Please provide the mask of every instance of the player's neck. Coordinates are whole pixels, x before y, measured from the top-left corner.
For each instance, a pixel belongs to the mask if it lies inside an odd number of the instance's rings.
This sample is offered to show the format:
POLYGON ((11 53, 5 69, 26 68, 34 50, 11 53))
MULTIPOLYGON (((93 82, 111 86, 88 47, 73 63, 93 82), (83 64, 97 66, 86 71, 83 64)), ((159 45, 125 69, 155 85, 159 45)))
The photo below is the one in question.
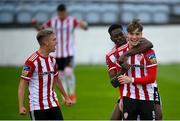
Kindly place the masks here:
POLYGON ((42 48, 38 48, 40 49, 38 51, 41 56, 46 58, 47 57, 49 56, 49 52, 42 48))

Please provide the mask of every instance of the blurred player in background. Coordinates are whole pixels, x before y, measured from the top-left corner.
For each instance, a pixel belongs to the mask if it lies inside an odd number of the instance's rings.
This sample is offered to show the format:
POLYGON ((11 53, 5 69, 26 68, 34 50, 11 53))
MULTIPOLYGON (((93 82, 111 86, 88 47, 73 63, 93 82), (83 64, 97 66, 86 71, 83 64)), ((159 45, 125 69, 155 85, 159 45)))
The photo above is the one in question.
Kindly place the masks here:
POLYGON ((83 29, 86 30, 88 29, 88 25, 87 22, 79 20, 73 17, 67 15, 66 7, 64 4, 60 4, 57 8, 57 16, 54 17, 49 20, 42 25, 40 25, 38 24, 36 19, 34 19, 32 20, 34 27, 38 30, 40 30, 48 27, 52 28, 56 35, 57 39, 58 42, 56 52, 55 50, 55 55, 57 64, 57 68, 59 72, 59 76, 61 79, 62 80, 65 91, 68 93, 73 103, 76 103, 75 83, 74 68, 74 60, 76 45, 75 47, 74 29, 78 26, 83 29))
POLYGON ((22 71, 21 78, 19 85, 18 91, 19 107, 19 112, 22 116, 26 114, 26 109, 24 106, 24 99, 25 87, 27 84, 28 88, 28 92, 29 110, 30 116, 32 120, 63 120, 63 118, 59 105, 56 93, 54 92, 53 85, 55 84, 64 97, 65 103, 65 104, 70 105, 72 102, 64 90, 61 80, 58 77, 58 73, 56 69, 56 61, 54 57, 48 55, 50 54, 50 53, 55 51, 55 47, 57 43, 55 34, 50 30, 41 30, 37 35, 37 39, 40 46, 39 50, 38 50, 29 57, 26 61, 22 71))
MULTIPOLYGON (((125 63, 124 65, 124 69, 122 69, 122 68, 117 62, 119 59, 121 54, 121 60, 119 61, 123 62, 125 57, 139 53, 140 53, 144 52, 153 47, 152 43, 145 39, 146 38, 141 38, 141 41, 139 45, 135 48, 130 49, 123 54, 123 52, 120 52, 119 54, 119 50, 125 46, 126 46, 127 40, 126 41, 126 36, 123 32, 123 29, 121 25, 117 24, 114 24, 110 26, 108 30, 109 33, 112 41, 115 43, 115 47, 113 48, 111 52, 106 55, 106 59, 108 68, 109 75, 112 81, 116 76, 116 82, 112 82, 112 85, 115 87, 119 86, 119 83, 117 80, 117 74, 121 71, 127 71, 125 63)), ((122 118, 121 105, 122 101, 123 100, 119 99, 117 104, 116 105, 112 114, 111 120, 121 120, 122 118)), ((122 93, 120 87, 119 87, 120 95, 122 95, 122 93)), ((157 108, 159 112, 159 110, 161 112, 161 108, 157 108)), ((159 113, 161 114, 163 113, 159 113)))

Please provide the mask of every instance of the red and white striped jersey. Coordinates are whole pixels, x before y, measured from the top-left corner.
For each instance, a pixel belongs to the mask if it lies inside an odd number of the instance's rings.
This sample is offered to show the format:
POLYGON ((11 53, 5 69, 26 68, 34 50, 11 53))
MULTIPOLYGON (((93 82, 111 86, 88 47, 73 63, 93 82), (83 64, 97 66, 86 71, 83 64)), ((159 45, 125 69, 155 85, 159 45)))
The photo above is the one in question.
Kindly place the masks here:
MULTIPOLYGON (((154 100, 153 93, 154 95, 154 89, 156 82, 156 78, 157 62, 155 54, 153 49, 151 49, 146 52, 141 54, 137 54, 128 58, 128 63, 133 66, 134 65, 134 67, 131 67, 127 73, 126 73, 128 77, 133 77, 133 83, 121 85, 119 89, 120 95, 120 96, 124 96, 129 97, 133 99, 146 100, 154 100), (144 67, 146 68, 141 68, 135 65, 140 65, 144 67)), ((117 58, 119 58, 123 53, 129 49, 128 43, 118 48, 114 48, 111 52, 106 55, 106 60, 108 68, 108 71, 115 69, 117 72, 121 70, 121 66, 118 64, 117 63, 117 58)))
MULTIPOLYGON (((118 48, 116 47, 113 48, 112 51, 107 54, 106 55, 106 62, 108 69, 109 73, 111 71, 115 71, 117 73, 121 71, 121 66, 117 63, 117 59, 125 52, 127 51, 128 43, 127 43, 122 46, 118 48)), ((122 96, 122 89, 120 86, 119 89, 120 96, 122 96)))
POLYGON ((151 49, 145 52, 146 53, 138 54, 134 55, 129 57, 128 59, 128 63, 132 66, 134 65, 134 66, 129 69, 127 73, 127 77, 128 76, 133 78, 133 83, 125 84, 124 84, 122 88, 123 88, 123 96, 125 96, 133 99, 144 100, 154 100, 154 84, 156 83, 156 79, 157 63, 156 57, 153 49, 151 49), (144 67, 145 68, 139 68, 141 67, 135 66, 136 65, 140 65, 144 67))
POLYGON ((45 58, 40 55, 38 51, 37 51, 31 55, 26 61, 22 71, 21 78, 27 81, 28 83, 28 92, 29 109, 30 111, 37 110, 41 110, 48 109, 53 107, 57 107, 59 105, 58 102, 57 96, 53 89, 54 77, 59 75, 56 69, 56 62, 54 58, 50 56, 45 58))
POLYGON ((75 44, 74 30, 79 23, 79 22, 76 18, 69 16, 64 20, 60 20, 58 16, 55 17, 51 19, 47 22, 42 25, 45 27, 51 27, 55 33, 56 34, 57 42, 58 42, 56 50, 56 57, 59 58, 63 57, 74 56, 75 54, 76 47, 75 44))

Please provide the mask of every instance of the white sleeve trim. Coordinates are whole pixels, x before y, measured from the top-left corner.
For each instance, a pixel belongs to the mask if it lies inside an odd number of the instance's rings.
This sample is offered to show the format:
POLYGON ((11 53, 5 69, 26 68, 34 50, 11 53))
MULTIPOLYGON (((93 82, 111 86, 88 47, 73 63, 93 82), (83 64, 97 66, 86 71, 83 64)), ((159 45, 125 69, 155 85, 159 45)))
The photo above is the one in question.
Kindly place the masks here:
POLYGON ((157 66, 157 64, 154 64, 146 66, 147 67, 157 66))
POLYGON ((31 78, 23 76, 21 76, 22 78, 30 80, 31 78))
POLYGON ((116 69, 116 67, 112 67, 107 71, 110 71, 114 69, 116 69))

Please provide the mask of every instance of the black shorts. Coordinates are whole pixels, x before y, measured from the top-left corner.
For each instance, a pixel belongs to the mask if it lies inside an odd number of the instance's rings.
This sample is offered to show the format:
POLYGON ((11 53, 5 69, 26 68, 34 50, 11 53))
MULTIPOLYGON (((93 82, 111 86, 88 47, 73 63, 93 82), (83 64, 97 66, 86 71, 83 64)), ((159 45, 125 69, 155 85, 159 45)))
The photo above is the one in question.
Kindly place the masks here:
POLYGON ((61 111, 59 107, 54 107, 49 109, 43 110, 36 110, 28 112, 30 113, 31 120, 63 120, 63 117, 61 111))
POLYGON ((65 67, 69 66, 73 66, 74 59, 73 61, 74 57, 73 56, 69 56, 65 58, 56 58, 57 70, 64 71, 65 67))
POLYGON ((154 120, 155 118, 155 112, 154 101, 150 101, 140 100, 132 99, 127 97, 123 97, 123 119, 128 120, 137 120, 139 114, 140 118, 140 120, 154 120), (124 117, 127 116, 127 118, 124 117))
POLYGON ((161 105, 161 100, 159 92, 157 87, 154 87, 154 103, 157 104, 161 105))

